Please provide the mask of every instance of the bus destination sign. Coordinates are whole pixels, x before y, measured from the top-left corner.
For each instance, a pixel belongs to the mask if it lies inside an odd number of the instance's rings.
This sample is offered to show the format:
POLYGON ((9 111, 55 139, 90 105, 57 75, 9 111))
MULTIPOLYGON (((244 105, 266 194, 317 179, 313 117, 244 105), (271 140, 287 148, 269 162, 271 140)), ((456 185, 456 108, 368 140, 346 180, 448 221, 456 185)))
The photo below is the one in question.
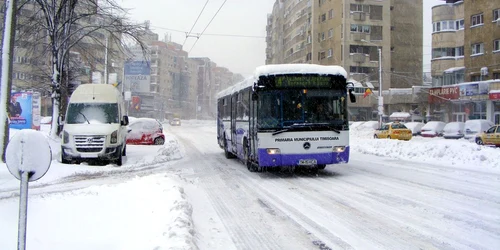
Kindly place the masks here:
POLYGON ((275 87, 278 88, 330 88, 332 85, 331 81, 331 77, 327 76, 317 76, 275 76, 275 87))

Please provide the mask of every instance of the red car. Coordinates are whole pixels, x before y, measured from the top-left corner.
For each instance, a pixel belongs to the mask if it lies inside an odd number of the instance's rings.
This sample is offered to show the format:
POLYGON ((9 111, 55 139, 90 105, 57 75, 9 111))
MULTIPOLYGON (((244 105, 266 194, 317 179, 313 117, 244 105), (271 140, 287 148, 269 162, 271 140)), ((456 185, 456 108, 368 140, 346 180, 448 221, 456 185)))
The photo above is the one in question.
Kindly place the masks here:
POLYGON ((161 124, 157 120, 150 118, 138 118, 133 120, 129 126, 129 131, 126 142, 127 144, 142 145, 163 145, 165 141, 165 137, 163 133, 163 128, 161 124))

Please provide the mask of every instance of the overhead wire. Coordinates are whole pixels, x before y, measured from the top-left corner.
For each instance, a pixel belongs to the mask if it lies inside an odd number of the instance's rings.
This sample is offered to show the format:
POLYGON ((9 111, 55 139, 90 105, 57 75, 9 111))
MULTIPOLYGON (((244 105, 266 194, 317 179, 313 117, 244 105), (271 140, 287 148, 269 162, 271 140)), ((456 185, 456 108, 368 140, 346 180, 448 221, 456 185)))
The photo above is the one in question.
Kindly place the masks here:
POLYGON ((218 14, 227 1, 228 0, 225 0, 214 15, 210 21, 199 36, 198 35, 197 39, 191 48, 188 53, 190 53, 201 37, 212 22, 218 14))
POLYGON ((184 46, 189 36, 197 23, 203 12, 205 8, 210 0, 207 0, 204 5, 201 11, 195 21, 189 32, 186 35, 186 37, 184 41, 182 46, 184 46))
MULTIPOLYGON (((251 38, 265 39, 266 38, 265 36, 249 35, 230 34, 226 34, 208 33, 203 34, 206 36, 219 36, 232 37, 251 38)), ((150 26, 153 28, 161 29, 169 31, 183 33, 187 33, 187 31, 180 30, 163 27, 155 26, 150 26)), ((198 35, 201 33, 193 33, 198 35)))

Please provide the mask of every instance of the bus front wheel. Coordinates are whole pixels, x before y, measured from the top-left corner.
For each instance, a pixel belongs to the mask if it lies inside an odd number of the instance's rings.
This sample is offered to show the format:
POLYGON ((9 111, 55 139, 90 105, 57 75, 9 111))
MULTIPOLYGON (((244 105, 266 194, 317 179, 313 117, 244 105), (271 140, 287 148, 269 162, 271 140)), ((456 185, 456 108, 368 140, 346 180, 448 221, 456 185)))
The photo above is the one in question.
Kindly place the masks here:
POLYGON ((245 138, 244 145, 244 162, 247 167, 247 169, 251 172, 256 172, 258 169, 252 162, 250 158, 250 149, 248 143, 248 142, 245 138))
POLYGON ((230 159, 230 158, 234 158, 233 154, 230 152, 229 152, 226 138, 224 135, 224 150, 225 158, 230 159))

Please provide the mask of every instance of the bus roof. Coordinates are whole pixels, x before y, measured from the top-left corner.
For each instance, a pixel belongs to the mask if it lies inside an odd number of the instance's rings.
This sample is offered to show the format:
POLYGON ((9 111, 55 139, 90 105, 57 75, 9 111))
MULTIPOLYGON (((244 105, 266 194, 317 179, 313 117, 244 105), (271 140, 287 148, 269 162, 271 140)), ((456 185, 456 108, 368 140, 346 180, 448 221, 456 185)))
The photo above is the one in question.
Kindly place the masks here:
POLYGON ((329 66, 309 64, 275 64, 273 65, 267 65, 261 66, 256 69, 254 74, 255 78, 259 78, 261 76, 273 75, 292 74, 305 74, 336 75, 341 75, 347 78, 347 72, 343 67, 339 66, 329 66))
POLYGON ((226 95, 233 93, 251 86, 262 76, 276 75, 295 74, 307 74, 330 75, 340 75, 347 79, 347 73, 343 67, 339 66, 329 66, 310 64, 273 64, 271 65, 264 65, 256 68, 254 75, 244 80, 217 93, 216 98, 218 99, 226 95))

